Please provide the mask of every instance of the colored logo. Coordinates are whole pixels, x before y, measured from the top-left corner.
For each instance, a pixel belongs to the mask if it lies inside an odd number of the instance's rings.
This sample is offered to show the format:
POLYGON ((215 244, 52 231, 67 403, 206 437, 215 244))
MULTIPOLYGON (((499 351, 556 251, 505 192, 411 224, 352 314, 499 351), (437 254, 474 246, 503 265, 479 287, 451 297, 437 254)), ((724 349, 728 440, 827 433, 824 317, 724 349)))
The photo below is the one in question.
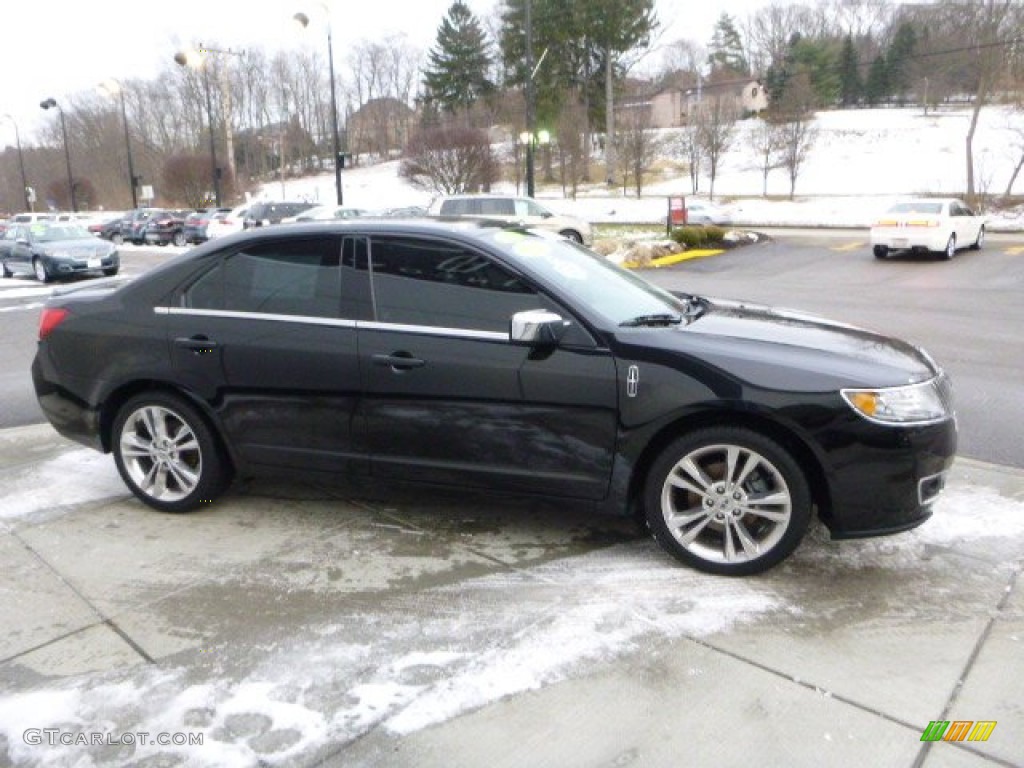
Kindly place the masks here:
POLYGON ((998 721, 930 721, 929 725, 924 730, 920 740, 929 742, 944 741, 988 741, 998 721))

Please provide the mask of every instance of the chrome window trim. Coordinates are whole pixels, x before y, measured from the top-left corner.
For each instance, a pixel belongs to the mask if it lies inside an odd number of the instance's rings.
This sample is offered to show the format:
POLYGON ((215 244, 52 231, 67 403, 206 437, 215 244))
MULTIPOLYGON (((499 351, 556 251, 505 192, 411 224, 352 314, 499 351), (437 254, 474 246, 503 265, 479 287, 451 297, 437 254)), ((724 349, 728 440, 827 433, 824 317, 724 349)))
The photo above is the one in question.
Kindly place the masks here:
POLYGON ((361 321, 310 316, 290 315, 224 310, 215 310, 157 306, 153 308, 155 314, 229 318, 234 319, 251 319, 304 324, 311 324, 347 328, 370 330, 401 332, 423 335, 505 342, 509 342, 509 334, 500 332, 380 322, 374 321, 361 321))

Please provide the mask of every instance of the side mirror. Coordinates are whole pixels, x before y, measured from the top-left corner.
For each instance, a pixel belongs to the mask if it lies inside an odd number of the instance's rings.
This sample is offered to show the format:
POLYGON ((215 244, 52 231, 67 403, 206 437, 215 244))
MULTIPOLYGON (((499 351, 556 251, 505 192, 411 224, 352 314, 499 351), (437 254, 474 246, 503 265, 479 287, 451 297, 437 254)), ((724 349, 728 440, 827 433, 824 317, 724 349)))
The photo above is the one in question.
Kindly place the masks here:
POLYGON ((510 323, 510 341, 514 344, 530 346, 552 346, 557 344, 563 336, 569 324, 559 314, 543 309, 536 309, 516 313, 512 317, 510 323))

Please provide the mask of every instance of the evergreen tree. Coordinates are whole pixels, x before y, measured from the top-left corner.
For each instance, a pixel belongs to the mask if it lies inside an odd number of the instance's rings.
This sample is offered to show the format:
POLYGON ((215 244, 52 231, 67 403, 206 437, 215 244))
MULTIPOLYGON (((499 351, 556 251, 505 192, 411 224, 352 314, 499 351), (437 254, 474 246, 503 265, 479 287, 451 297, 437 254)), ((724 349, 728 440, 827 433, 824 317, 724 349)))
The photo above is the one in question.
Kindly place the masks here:
POLYGON ((886 54, 886 60, 889 92, 902 104, 904 96, 911 86, 912 58, 917 42, 917 36, 912 26, 904 21, 897 29, 895 36, 886 54))
POLYGON ((723 12, 719 17, 715 25, 709 46, 709 63, 713 71, 722 69, 742 75, 749 75, 750 68, 740 36, 736 28, 734 20, 728 13, 723 12))
POLYGON ((478 20, 462 0, 456 0, 450 7, 438 30, 435 47, 430 50, 424 74, 424 84, 427 102, 437 103, 444 112, 455 113, 461 110, 468 110, 477 100, 494 92, 494 85, 488 77, 491 61, 486 37, 478 20))
POLYGON ((868 104, 873 105, 880 103, 888 99, 890 93, 888 69, 885 57, 880 55, 872 61, 865 84, 864 95, 868 104))
POLYGON ((856 105, 860 101, 863 90, 863 85, 859 70, 860 66, 860 60, 851 35, 847 35, 844 41, 840 56, 839 70, 840 90, 840 103, 845 107, 856 105))

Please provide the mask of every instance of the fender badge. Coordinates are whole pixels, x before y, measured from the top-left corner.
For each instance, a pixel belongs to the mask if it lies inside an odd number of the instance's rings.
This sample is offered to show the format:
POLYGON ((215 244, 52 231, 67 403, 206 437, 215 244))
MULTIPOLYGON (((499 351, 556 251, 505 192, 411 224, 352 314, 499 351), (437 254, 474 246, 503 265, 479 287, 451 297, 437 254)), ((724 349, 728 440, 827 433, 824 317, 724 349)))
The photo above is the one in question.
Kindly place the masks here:
POLYGON ((630 365, 628 369, 627 378, 627 396, 631 398, 637 397, 639 378, 639 369, 637 365, 630 365))

